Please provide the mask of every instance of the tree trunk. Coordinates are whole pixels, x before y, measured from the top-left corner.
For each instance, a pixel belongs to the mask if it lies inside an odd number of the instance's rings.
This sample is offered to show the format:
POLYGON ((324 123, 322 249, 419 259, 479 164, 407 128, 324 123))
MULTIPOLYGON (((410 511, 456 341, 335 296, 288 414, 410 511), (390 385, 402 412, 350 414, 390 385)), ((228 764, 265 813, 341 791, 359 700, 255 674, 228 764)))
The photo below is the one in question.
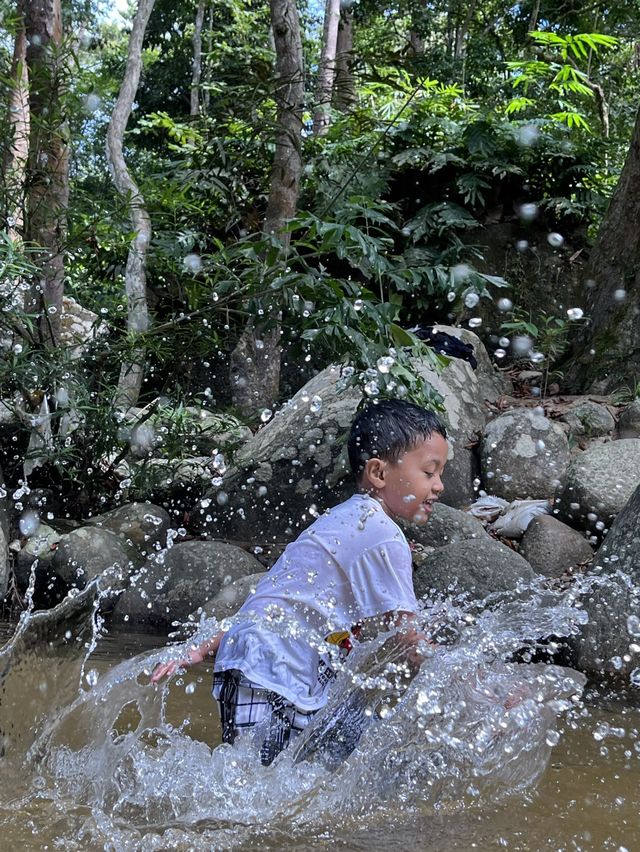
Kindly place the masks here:
POLYGON ((29 111, 28 75, 26 57, 26 36, 23 19, 21 20, 15 39, 11 73, 11 88, 8 106, 8 119, 10 127, 10 138, 5 149, 3 170, 6 196, 6 216, 8 237, 15 241, 24 237, 26 176, 29 148, 29 134, 30 130, 29 111))
MULTIPOLYGON (((283 225, 296 214, 302 168, 301 147, 302 115, 304 96, 304 65, 299 20, 295 0, 271 0, 271 19, 276 49, 275 96, 278 107, 278 128, 267 210, 263 228, 265 234, 278 236, 285 253, 290 239, 283 225)), ((263 325, 248 324, 231 356, 231 380, 234 404, 246 413, 273 405, 278 396, 280 371, 280 345, 279 305, 271 303, 265 309, 271 323, 263 325)))
POLYGON ((314 135, 323 135, 327 132, 330 122, 330 107, 336 70, 336 56, 338 33, 340 18, 340 0, 326 0, 323 37, 321 55, 318 72, 318 77, 316 95, 316 110, 314 116, 314 135))
MULTIPOLYGON (((142 46, 146 28, 155 0, 139 0, 130 38, 125 73, 117 100, 113 110, 107 133, 106 152, 114 183, 120 195, 127 201, 134 236, 129 249, 125 273, 125 288, 128 306, 127 324, 129 332, 133 338, 147 330, 149 326, 146 286, 146 259, 151 237, 151 224, 142 194, 128 170, 123 153, 123 142, 124 134, 138 87, 142 64, 142 46)), ((122 364, 115 403, 118 408, 125 409, 137 404, 144 373, 144 347, 136 346, 130 359, 122 364)))
POLYGON ((353 52, 353 15, 350 11, 342 12, 338 33, 336 51, 336 66, 333 98, 336 109, 345 112, 351 111, 357 102, 357 95, 355 81, 352 68, 354 59, 353 52))
POLYGON ((199 106, 199 101, 200 87, 202 72, 202 32, 205 9, 205 0, 199 0, 196 16, 192 42, 193 48, 192 76, 190 106, 190 115, 194 117, 198 116, 200 111, 199 106))
POLYGON ((531 14, 528 26, 528 31, 535 31, 537 26, 538 18, 540 11, 540 0, 534 0, 531 14))
POLYGON ((469 30, 475 11, 476 0, 468 0, 468 5, 466 14, 463 22, 458 27, 456 31, 454 53, 454 59, 460 60, 464 58, 466 53, 466 41, 469 30))
POLYGON ((605 392, 625 384, 633 387, 640 377, 640 226, 640 109, 637 115, 631 143, 620 178, 600 227, 590 258, 586 280, 594 283, 587 291, 588 299, 586 311, 591 321, 574 350, 571 362, 564 373, 568 385, 605 392))
POLYGON ((67 141, 68 133, 60 103, 65 67, 62 51, 62 24, 60 0, 25 0, 26 59, 29 77, 29 97, 30 131, 29 136, 27 221, 25 231, 27 239, 39 248, 39 281, 30 288, 24 301, 27 312, 38 316, 40 338, 47 346, 55 346, 59 340, 64 284, 64 268, 63 245, 66 233, 69 158, 67 141))

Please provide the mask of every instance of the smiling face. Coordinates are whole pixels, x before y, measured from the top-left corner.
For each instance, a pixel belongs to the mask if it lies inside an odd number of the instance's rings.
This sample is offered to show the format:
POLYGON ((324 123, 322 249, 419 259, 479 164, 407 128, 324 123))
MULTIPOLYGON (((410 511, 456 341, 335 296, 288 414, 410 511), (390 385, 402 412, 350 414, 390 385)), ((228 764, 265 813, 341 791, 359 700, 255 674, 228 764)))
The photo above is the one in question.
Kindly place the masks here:
POLYGON ((440 434, 434 432, 429 438, 420 440, 414 447, 401 455, 397 462, 374 458, 368 460, 364 469, 362 485, 374 497, 380 501, 387 514, 395 518, 399 518, 418 524, 426 523, 432 511, 433 503, 437 501, 444 488, 441 479, 448 455, 448 443, 440 434))

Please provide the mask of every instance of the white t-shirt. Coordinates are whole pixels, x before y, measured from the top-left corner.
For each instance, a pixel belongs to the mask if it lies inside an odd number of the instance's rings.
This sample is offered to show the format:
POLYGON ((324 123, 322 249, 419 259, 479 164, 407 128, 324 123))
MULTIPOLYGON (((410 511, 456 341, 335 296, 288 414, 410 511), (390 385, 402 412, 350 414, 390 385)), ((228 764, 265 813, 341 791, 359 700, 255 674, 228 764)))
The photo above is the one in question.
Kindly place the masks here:
POLYGON ((376 500, 367 495, 357 494, 320 517, 287 548, 272 568, 260 581, 239 612, 241 619, 224 635, 216 656, 215 671, 238 669, 250 680, 261 687, 275 691, 302 709, 313 710, 325 704, 328 681, 322 674, 327 652, 336 648, 323 640, 331 634, 347 631, 364 619, 394 611, 415 612, 418 606, 413 588, 411 553, 403 532, 376 500))

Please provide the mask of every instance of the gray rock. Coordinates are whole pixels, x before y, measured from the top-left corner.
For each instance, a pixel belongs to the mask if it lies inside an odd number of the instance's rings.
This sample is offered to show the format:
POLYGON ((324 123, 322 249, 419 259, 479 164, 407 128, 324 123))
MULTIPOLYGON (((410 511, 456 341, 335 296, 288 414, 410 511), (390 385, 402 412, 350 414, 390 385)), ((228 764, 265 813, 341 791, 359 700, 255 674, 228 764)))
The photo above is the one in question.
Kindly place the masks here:
POLYGON ((52 561, 53 572, 66 589, 76 588, 83 589, 90 582, 100 576, 105 578, 105 587, 118 588, 127 578, 140 558, 133 548, 128 547, 120 536, 108 529, 88 526, 79 528, 61 537, 52 561))
POLYGON ((440 548, 469 539, 490 538, 481 522, 472 516, 462 511, 441 503, 436 503, 428 522, 422 525, 404 524, 403 528, 408 539, 424 547, 440 548))
POLYGON ((482 600, 492 593, 513 590, 520 582, 533 580, 535 576, 534 571, 526 560, 517 553, 488 537, 462 541, 439 549, 424 558, 421 565, 414 571, 414 586, 417 596, 421 597, 433 589, 442 594, 452 590, 467 592, 473 599, 482 600))
POLYGON ((629 650, 630 643, 640 644, 640 522, 640 486, 638 486, 628 502, 617 516, 607 536, 594 558, 594 569, 590 574, 596 582, 582 600, 589 619, 575 642, 578 668, 593 675, 606 671, 627 675, 638 666, 638 656, 629 650))
POLYGON ((168 550, 161 552, 147 561, 137 576, 133 577, 131 586, 121 595, 114 609, 113 620, 116 624, 126 623, 129 627, 142 630, 165 630, 175 622, 185 622, 190 614, 214 598, 225 586, 242 577, 260 572, 263 568, 254 557, 237 546, 217 541, 191 541, 176 544, 168 550))
POLYGON ((620 438, 636 438, 640 437, 640 398, 632 401, 620 416, 618 424, 618 432, 620 438))
MULTIPOLYGON (((312 506, 321 510, 343 500, 354 491, 346 455, 345 438, 361 397, 359 391, 345 386, 337 367, 329 367, 312 379, 262 428, 238 452, 219 489, 210 490, 192 516, 208 536, 221 535, 243 539, 290 537, 313 521, 312 506)), ((443 396, 450 439, 449 461, 443 477, 445 489, 442 501, 458 507, 471 503, 474 496, 473 483, 479 469, 473 447, 487 418, 477 375, 467 362, 454 358, 438 375, 427 358, 415 363, 417 374, 443 396)))
POLYGON ((255 589, 256 585, 266 572, 257 573, 248 575, 237 579, 222 588, 215 597, 204 606, 203 611, 207 617, 214 617, 219 621, 233 616, 255 589))
POLYGON ((40 523, 34 534, 27 539, 24 545, 15 557, 14 572, 18 588, 21 593, 25 591, 28 585, 32 567, 36 562, 40 566, 51 566, 61 535, 48 525, 40 523))
POLYGON ((585 436, 589 438, 607 435, 615 430, 615 420, 606 406, 587 399, 575 405, 559 418, 569 426, 570 433, 576 436, 585 436))
POLYGON ((567 470, 557 503, 558 517, 572 526, 601 535, 625 505, 640 482, 640 439, 624 439, 607 443, 595 444, 573 459, 567 470))
POLYGON ((583 535, 550 515, 542 515, 533 519, 526 531, 520 545, 520 553, 530 564, 537 573, 551 578, 560 577, 568 571, 593 558, 593 549, 583 535))
POLYGON ((123 506, 101 515, 93 517, 87 521, 87 525, 111 531, 123 539, 128 545, 137 549, 143 556, 152 551, 157 543, 163 546, 166 542, 166 534, 170 526, 170 517, 164 509, 149 503, 141 502, 135 502, 123 506))
POLYGON ((545 499, 553 496, 569 463, 569 448, 567 439, 561 427, 547 418, 539 410, 517 409, 502 414, 486 426, 482 441, 481 455, 482 473, 484 485, 491 493, 510 501, 520 498, 545 499))

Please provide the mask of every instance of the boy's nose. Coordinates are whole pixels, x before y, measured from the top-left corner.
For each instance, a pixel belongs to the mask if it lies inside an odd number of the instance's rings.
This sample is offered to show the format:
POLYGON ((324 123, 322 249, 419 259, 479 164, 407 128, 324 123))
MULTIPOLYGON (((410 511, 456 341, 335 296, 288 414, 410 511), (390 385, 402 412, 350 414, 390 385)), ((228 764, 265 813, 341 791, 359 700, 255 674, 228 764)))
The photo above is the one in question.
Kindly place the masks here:
POLYGON ((444 486, 439 475, 434 482, 432 488, 433 492, 439 495, 444 491, 444 486))

